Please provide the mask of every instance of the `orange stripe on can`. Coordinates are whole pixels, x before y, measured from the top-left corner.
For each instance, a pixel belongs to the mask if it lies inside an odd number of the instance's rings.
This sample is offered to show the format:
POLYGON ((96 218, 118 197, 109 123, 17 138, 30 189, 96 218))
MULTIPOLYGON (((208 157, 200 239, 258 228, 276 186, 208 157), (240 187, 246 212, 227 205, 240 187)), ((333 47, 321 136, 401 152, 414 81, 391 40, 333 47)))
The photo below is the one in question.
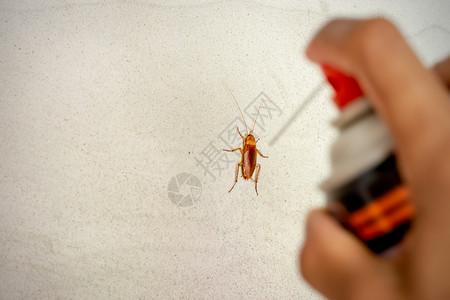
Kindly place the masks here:
POLYGON ((382 216, 388 211, 404 202, 406 203, 409 198, 409 190, 405 186, 401 185, 390 191, 374 201, 363 208, 351 214, 348 219, 350 223, 353 227, 357 227, 361 226, 382 216))
POLYGON ((357 231, 358 235, 364 240, 370 240, 384 234, 391 232, 395 228, 411 219, 414 214, 414 207, 410 204, 405 204, 397 209, 391 213, 379 219, 375 222, 367 226, 364 226, 357 231))
POLYGON ((410 204, 409 199, 410 194, 407 186, 401 185, 390 191, 363 208, 350 215, 348 221, 350 225, 363 240, 370 240, 379 236, 390 232, 397 226, 411 219, 414 214, 414 207, 410 204))

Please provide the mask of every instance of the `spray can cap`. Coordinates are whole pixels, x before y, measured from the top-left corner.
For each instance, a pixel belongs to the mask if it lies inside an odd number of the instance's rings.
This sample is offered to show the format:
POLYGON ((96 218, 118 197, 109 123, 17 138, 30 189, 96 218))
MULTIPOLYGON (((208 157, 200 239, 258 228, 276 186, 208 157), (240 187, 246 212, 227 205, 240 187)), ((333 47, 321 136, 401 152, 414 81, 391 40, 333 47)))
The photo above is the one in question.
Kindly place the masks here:
POLYGON ((328 81, 336 92, 333 101, 340 111, 348 104, 360 97, 364 95, 357 81, 353 78, 341 73, 333 68, 327 65, 322 65, 322 69, 328 81))

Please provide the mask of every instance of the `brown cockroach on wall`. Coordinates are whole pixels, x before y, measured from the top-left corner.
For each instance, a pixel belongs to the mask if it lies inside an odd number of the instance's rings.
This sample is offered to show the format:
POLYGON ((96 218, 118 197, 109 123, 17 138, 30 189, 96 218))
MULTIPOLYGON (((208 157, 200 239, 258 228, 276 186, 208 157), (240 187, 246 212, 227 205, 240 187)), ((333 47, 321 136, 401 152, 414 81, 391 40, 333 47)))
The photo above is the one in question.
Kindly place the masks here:
POLYGON ((246 180, 250 179, 255 182, 255 191, 258 196, 257 185, 259 173, 261 169, 261 165, 257 163, 257 154, 265 158, 269 156, 265 156, 257 149, 256 144, 260 139, 255 140, 255 138, 252 134, 258 117, 261 106, 264 100, 260 104, 254 123, 252 130, 249 133, 247 126, 244 116, 237 101, 230 88, 225 84, 225 85, 231 94, 238 108, 243 119, 244 124, 246 128, 246 133, 245 137, 241 134, 237 126, 237 130, 239 134, 243 140, 243 147, 231 150, 223 149, 223 151, 232 152, 239 150, 242 156, 242 160, 236 165, 235 181, 232 187, 228 192, 232 191, 238 180, 239 172, 239 166, 242 170, 242 177, 246 180), (256 168, 258 168, 256 175, 254 180, 252 177, 256 168))

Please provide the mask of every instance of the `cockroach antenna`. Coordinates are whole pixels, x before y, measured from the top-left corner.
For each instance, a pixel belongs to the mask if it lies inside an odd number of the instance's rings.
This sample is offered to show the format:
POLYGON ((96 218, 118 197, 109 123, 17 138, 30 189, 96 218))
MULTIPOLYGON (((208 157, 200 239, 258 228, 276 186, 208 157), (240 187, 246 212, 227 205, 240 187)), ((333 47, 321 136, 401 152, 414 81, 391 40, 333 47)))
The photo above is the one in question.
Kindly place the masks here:
POLYGON ((238 102, 235 97, 228 85, 224 82, 223 83, 226 87, 232 96, 234 100, 237 105, 244 122, 244 124, 246 128, 246 132, 247 136, 249 134, 246 122, 243 114, 238 102))
POLYGON ((249 132, 252 133, 256 124, 257 119, 259 115, 260 110, 262 105, 265 101, 263 98, 259 106, 256 117, 254 123, 252 130, 249 132))

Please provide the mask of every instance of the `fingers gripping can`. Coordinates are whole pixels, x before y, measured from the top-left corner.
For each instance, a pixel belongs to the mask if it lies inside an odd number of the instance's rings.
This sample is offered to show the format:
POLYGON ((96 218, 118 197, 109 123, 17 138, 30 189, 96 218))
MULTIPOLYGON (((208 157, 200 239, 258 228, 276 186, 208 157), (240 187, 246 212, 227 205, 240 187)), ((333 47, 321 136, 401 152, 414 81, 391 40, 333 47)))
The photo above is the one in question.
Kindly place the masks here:
POLYGON ((398 171, 394 145, 388 130, 381 120, 375 113, 369 101, 365 98, 362 90, 354 79, 343 74, 328 66, 322 66, 325 76, 336 92, 334 102, 340 111, 339 117, 335 120, 333 125, 339 129, 339 136, 333 145, 331 153, 332 172, 329 178, 322 184, 321 189, 327 194, 328 202, 327 207, 334 217, 361 240, 375 253, 380 253, 384 252, 400 242, 410 227, 414 212, 414 208, 409 199, 409 189, 403 182, 398 171))

